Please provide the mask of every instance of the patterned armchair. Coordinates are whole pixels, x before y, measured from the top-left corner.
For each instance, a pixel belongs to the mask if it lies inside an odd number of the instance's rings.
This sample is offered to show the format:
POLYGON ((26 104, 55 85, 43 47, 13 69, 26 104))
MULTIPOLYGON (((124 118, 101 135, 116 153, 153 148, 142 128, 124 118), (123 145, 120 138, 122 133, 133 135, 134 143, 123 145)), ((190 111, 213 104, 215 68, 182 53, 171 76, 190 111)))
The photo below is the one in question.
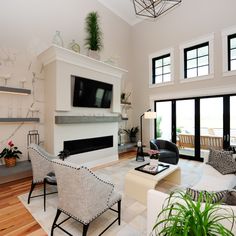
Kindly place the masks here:
MULTIPOLYGON (((98 177, 86 167, 73 165, 74 164, 59 160, 54 160, 52 161, 57 181, 59 201, 57 211, 51 230, 51 235, 53 235, 53 232, 56 227, 62 228, 61 223, 57 223, 58 218, 62 212, 72 218, 83 224, 83 236, 86 236, 88 229, 90 223, 99 216, 106 211, 110 209, 118 213, 118 217, 104 230, 101 234, 105 232, 109 227, 117 221, 120 226, 121 199, 121 195, 114 191, 114 185, 98 177), (119 205, 117 210, 110 208, 117 203, 119 205)), ((66 229, 62 229, 63 231, 66 229)))
POLYGON ((30 191, 28 197, 28 204, 30 203, 30 199, 36 197, 44 196, 44 212, 46 208, 46 195, 49 194, 55 193, 57 192, 46 193, 46 184, 55 185, 57 185, 52 165, 52 160, 54 159, 58 159, 58 157, 52 155, 45 151, 43 148, 36 144, 30 144, 28 147, 29 156, 31 161, 32 166, 33 178, 30 191), (37 184, 41 184, 42 182, 44 185, 44 193, 40 195, 32 196, 31 196, 34 189, 37 184))

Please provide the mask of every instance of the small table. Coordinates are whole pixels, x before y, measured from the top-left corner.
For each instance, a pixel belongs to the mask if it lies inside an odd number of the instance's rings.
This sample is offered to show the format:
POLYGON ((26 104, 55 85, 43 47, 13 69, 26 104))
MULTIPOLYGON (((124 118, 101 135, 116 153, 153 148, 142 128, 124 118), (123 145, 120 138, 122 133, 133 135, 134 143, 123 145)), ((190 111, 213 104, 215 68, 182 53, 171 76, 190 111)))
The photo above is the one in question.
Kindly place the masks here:
MULTIPOLYGON (((126 175, 125 180, 125 193, 128 195, 144 204, 146 204, 147 198, 147 191, 150 189, 155 189, 155 188, 159 181, 164 179, 171 182, 176 184, 180 184, 181 182, 181 176, 180 169, 178 165, 174 165, 168 164, 169 168, 155 175, 153 175, 146 173, 133 169, 129 171, 126 175)), ((160 161, 160 165, 161 164, 167 165, 167 163, 161 163, 160 161)))

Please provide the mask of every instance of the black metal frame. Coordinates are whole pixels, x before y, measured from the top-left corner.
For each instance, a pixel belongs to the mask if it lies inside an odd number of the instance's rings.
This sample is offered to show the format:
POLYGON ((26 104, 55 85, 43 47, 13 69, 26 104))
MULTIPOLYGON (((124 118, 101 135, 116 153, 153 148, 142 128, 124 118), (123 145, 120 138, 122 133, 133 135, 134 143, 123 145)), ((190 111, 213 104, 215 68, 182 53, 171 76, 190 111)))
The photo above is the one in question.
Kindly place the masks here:
POLYGON ((28 204, 30 204, 30 199, 33 198, 39 197, 43 196, 44 200, 44 211, 46 211, 46 195, 48 195, 53 194, 58 192, 56 191, 57 192, 53 192, 47 193, 46 190, 46 184, 52 185, 56 186, 57 184, 58 183, 53 183, 46 180, 48 179, 44 178, 43 185, 44 186, 43 189, 43 194, 32 196, 31 195, 34 189, 37 184, 42 184, 40 183, 34 183, 32 180, 30 191, 28 197, 28 204))
MULTIPOLYGON (((228 40, 227 44, 228 48, 227 46, 228 50, 228 53, 227 51, 228 55, 228 71, 231 71, 231 60, 232 62, 231 56, 231 52, 230 54, 231 50, 236 49, 236 48, 231 48, 231 41, 230 43, 231 39, 236 38, 236 34, 231 34, 233 35, 228 35, 228 39, 227 42, 228 40)), ((235 60, 236 60, 236 59, 232 59, 235 60)))
MULTIPOLYGON (((71 236, 74 236, 68 232, 68 231, 61 227, 61 223, 62 224, 71 218, 72 218, 82 224, 83 224, 83 231, 82 236, 86 236, 87 234, 88 229, 91 222, 89 224, 85 224, 74 218, 75 217, 70 216, 61 210, 59 209, 57 209, 56 215, 52 225, 51 232, 51 236, 53 236, 54 230, 55 228, 59 228, 60 229, 67 234, 71 236), (57 221, 59 217, 62 212, 67 215, 69 216, 64 220, 57 224, 56 221, 57 221)), ((117 218, 104 229, 98 236, 102 235, 105 231, 109 229, 116 221, 118 221, 118 225, 120 225, 121 219, 121 200, 117 202, 118 207, 117 207, 118 209, 116 210, 112 208, 109 208, 109 210, 111 210, 117 213, 119 213, 118 214, 117 218)))
POLYGON ((162 73, 160 74, 162 77, 162 83, 164 82, 163 80, 163 76, 169 74, 171 74, 171 72, 169 73, 165 73, 164 74, 163 69, 165 66, 169 66, 172 64, 163 65, 163 59, 168 58, 166 57, 171 57, 171 54, 169 53, 158 57, 152 58, 152 84, 157 84, 155 83, 156 79, 156 75, 157 77, 155 70, 157 68, 162 68, 162 73), (160 67, 156 67, 155 64, 156 60, 157 62, 158 60, 162 60, 162 65, 160 67))
POLYGON ((150 0, 150 2, 148 5, 146 0, 133 0, 134 7, 136 15, 152 18, 156 18, 163 14, 174 7, 182 2, 182 0, 162 0, 156 1, 150 0), (166 10, 165 8, 166 2, 171 3, 174 5, 170 5, 166 10), (138 8, 141 8, 141 10, 138 10, 138 8), (146 11, 146 15, 145 13, 146 11))
MULTIPOLYGON (((200 128, 199 130, 200 124, 200 99, 205 98, 223 97, 223 148, 225 149, 229 148, 230 144, 230 97, 232 96, 236 96, 236 94, 226 94, 224 95, 218 95, 191 97, 182 98, 170 99, 158 100, 154 101, 154 110, 156 113, 156 103, 161 102, 168 102, 166 101, 172 102, 172 122, 171 126, 172 138, 172 142, 176 143, 176 101, 194 99, 195 101, 195 152, 195 156, 193 157, 185 155, 180 154, 180 158, 198 161, 203 161, 203 158, 200 157, 200 128)), ((157 139, 156 134, 157 128, 156 121, 154 121, 155 137, 157 139)))
POLYGON ((188 79, 187 75, 187 71, 190 69, 192 69, 196 68, 197 70, 197 77, 198 75, 198 68, 205 66, 207 65, 199 66, 198 65, 198 59, 202 57, 208 56, 208 74, 209 72, 210 67, 209 56, 210 56, 209 53, 209 42, 204 42, 206 43, 203 43, 189 47, 184 49, 184 78, 187 79, 188 79), (208 54, 202 56, 198 56, 198 49, 202 47, 206 47, 204 46, 208 46, 208 54), (193 59, 197 59, 197 63, 196 67, 191 68, 187 68, 187 61, 188 61, 193 59), (196 57, 189 59, 187 57, 187 52, 195 49, 197 50, 197 54, 196 57))

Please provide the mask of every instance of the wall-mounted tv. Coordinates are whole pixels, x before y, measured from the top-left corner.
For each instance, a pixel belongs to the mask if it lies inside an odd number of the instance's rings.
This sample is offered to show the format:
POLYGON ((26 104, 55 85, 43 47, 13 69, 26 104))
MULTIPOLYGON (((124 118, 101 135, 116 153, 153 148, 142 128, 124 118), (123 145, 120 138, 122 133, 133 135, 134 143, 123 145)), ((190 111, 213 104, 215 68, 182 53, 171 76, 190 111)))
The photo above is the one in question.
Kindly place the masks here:
POLYGON ((74 107, 78 107, 99 108, 110 108, 111 104, 112 94, 113 85, 111 84, 106 83, 94 80, 76 76, 72 76, 72 95, 73 95, 72 100, 72 104, 74 107))

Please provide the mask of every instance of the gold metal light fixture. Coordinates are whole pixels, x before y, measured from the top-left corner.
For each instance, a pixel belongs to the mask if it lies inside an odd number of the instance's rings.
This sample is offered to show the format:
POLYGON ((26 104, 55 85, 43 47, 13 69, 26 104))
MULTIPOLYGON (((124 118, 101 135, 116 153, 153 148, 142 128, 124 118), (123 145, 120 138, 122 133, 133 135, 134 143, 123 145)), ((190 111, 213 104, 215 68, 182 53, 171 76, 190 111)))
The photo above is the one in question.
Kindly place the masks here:
POLYGON ((182 2, 182 0, 133 0, 134 7, 135 9, 135 13, 140 16, 148 17, 152 18, 156 18, 158 17, 167 11, 171 9, 182 2))

